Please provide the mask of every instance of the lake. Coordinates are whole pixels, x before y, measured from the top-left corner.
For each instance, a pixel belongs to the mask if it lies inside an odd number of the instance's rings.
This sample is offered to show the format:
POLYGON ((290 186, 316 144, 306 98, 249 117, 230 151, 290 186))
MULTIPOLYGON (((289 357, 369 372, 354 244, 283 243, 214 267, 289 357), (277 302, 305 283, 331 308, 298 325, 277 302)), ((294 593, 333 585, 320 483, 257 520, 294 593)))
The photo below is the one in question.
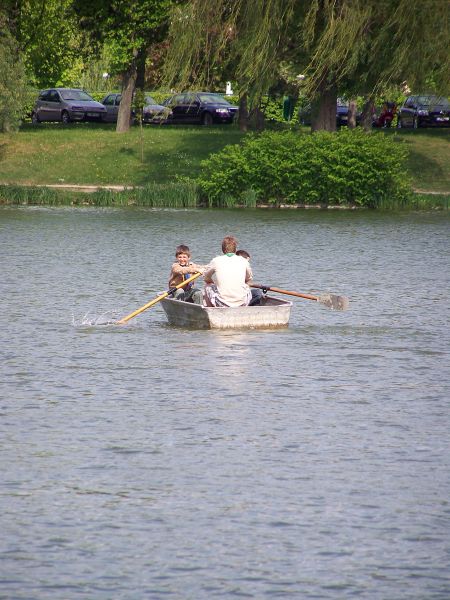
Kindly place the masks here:
POLYGON ((1 465, 0 599, 180 599, 245 598, 342 599, 448 599, 450 595, 450 381, 449 368, 450 214, 354 211, 183 210, 1 207, 0 212, 1 288, 0 437, 1 465), (158 304, 123 326, 94 324, 129 314, 166 289, 176 245, 189 244, 196 262, 206 262, 220 252, 221 239, 231 233, 250 254, 257 282, 307 293, 330 292, 350 296, 350 310, 338 313, 309 300, 295 299, 289 328, 280 330, 194 331, 169 327, 158 304))

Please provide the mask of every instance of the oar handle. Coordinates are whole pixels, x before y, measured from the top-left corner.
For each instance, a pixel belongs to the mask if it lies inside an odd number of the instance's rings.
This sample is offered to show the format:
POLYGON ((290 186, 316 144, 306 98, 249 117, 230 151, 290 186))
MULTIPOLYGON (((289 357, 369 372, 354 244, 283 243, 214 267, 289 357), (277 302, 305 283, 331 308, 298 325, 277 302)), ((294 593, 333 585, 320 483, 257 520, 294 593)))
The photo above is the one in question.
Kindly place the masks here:
POLYGON ((267 286, 259 284, 251 283, 253 284, 248 284, 252 287, 275 292, 293 296, 299 297, 316 301, 319 301, 319 297, 314 295, 301 293, 293 291, 286 290, 275 287, 267 286))
POLYGON ((116 322, 116 324, 124 324, 128 322, 132 318, 138 315, 158 302, 171 294, 176 290, 185 286, 196 279, 201 276, 201 273, 195 273, 190 277, 179 284, 176 285, 138 309, 116 322))

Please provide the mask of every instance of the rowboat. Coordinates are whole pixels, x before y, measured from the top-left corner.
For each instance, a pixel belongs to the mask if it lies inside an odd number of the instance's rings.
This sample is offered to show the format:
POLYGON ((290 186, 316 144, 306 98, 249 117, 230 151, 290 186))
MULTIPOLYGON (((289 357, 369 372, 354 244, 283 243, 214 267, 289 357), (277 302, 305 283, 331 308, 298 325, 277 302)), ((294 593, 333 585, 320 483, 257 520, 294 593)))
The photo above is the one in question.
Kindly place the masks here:
POLYGON ((208 307, 169 298, 162 299, 161 304, 166 314, 169 324, 174 326, 199 329, 222 329, 245 328, 280 328, 288 326, 292 302, 267 296, 262 298, 261 305, 246 307, 208 307))

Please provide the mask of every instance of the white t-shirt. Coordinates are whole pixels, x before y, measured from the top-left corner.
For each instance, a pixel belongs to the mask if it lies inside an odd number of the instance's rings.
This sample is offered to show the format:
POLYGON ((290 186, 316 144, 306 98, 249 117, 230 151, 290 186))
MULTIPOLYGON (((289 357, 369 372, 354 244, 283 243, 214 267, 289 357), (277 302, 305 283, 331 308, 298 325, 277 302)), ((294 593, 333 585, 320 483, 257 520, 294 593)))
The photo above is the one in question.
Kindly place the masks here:
POLYGON ((231 307, 246 305, 248 303, 249 287, 245 282, 252 278, 251 270, 247 259, 233 254, 224 254, 213 259, 207 267, 204 275, 213 279, 217 287, 220 297, 224 303, 231 307))

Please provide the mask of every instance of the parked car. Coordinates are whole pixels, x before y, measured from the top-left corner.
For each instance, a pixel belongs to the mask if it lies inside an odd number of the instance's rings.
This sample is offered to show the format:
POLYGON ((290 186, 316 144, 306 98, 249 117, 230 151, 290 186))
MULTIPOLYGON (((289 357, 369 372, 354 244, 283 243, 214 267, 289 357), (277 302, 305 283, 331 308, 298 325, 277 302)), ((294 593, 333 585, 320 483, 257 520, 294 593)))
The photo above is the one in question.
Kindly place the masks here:
POLYGON ((100 103, 95 101, 90 95, 83 90, 79 89, 63 88, 53 88, 42 90, 39 95, 32 112, 32 123, 38 123, 44 121, 60 121, 67 124, 72 121, 102 121, 106 111, 105 107, 100 103))
MULTIPOLYGON (((344 126, 348 126, 348 120, 349 102, 338 98, 337 106, 336 121, 337 127, 344 126)), ((356 121, 356 125, 359 125, 361 121, 361 111, 357 110, 355 117, 356 121)))
MULTIPOLYGON (((116 122, 117 120, 118 112, 122 94, 118 93, 110 93, 102 99, 101 103, 103 104, 106 110, 106 114, 104 120, 108 122, 116 122)), ((167 108, 161 105, 157 104, 151 96, 147 95, 145 97, 145 105, 143 108, 143 122, 147 123, 151 122, 160 115, 165 115, 167 112, 167 108)), ((134 111, 132 111, 132 116, 134 119, 134 111)))
POLYGON ((448 99, 442 96, 430 95, 414 95, 407 98, 398 112, 397 128, 410 127, 414 128, 435 126, 439 127, 446 126, 450 126, 450 104, 448 99))
POLYGON ((231 104, 219 94, 207 92, 189 92, 187 93, 177 94, 164 101, 163 105, 171 110, 171 114, 167 117, 167 123, 183 123, 187 124, 198 123, 207 126, 217 123, 232 123, 235 116, 238 110, 237 106, 231 104))

